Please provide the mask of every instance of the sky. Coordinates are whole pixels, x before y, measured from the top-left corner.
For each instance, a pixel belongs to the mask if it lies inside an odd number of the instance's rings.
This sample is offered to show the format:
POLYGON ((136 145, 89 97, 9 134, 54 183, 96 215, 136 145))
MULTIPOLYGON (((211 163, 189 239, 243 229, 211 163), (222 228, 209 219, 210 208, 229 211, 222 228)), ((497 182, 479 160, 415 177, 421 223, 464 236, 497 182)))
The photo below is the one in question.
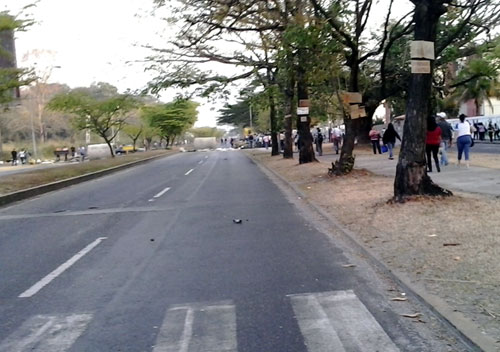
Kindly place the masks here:
MULTIPOLYGON (((120 91, 142 89, 153 77, 151 72, 145 72, 144 64, 140 63, 150 52, 140 45, 151 44, 161 46, 161 42, 173 30, 165 27, 165 22, 152 17, 150 13, 153 8, 153 0, 39 0, 35 8, 29 8, 29 14, 38 22, 26 32, 19 32, 15 35, 18 67, 37 67, 41 73, 50 75, 49 82, 65 83, 71 87, 88 86, 94 82, 107 82, 117 87, 120 91)), ((222 106, 224 102, 210 103, 205 100, 198 100, 201 104, 196 127, 216 125, 216 110, 222 106)), ((0 11, 8 10, 12 14, 16 14, 24 6, 36 0, 0 0, 0 11)), ((397 10, 402 13, 409 8, 409 0, 400 0, 397 10)), ((162 95, 162 101, 169 101, 175 96, 175 92, 171 91, 162 95)))
MULTIPOLYGON (((71 88, 91 85, 95 82, 106 82, 115 86, 122 92, 128 89, 135 90, 144 88, 153 77, 152 73, 144 70, 145 65, 141 62, 151 51, 140 46, 152 43, 160 45, 161 34, 168 34, 168 28, 150 15, 153 5, 151 0, 40 0, 36 6, 28 10, 29 15, 38 22, 25 32, 16 32, 16 42, 17 62, 19 67, 37 67, 40 75, 50 75, 48 82, 68 84, 71 88)), ((216 126, 216 112, 213 108, 218 108, 222 103, 216 104, 210 103, 205 100, 198 100, 202 104, 199 108, 199 117, 195 126, 216 126)), ((8 10, 12 14, 17 14, 22 7, 33 2, 24 0, 0 0, 0 11, 8 10)), ((163 93, 161 99, 166 102, 176 96, 174 91, 163 93)))

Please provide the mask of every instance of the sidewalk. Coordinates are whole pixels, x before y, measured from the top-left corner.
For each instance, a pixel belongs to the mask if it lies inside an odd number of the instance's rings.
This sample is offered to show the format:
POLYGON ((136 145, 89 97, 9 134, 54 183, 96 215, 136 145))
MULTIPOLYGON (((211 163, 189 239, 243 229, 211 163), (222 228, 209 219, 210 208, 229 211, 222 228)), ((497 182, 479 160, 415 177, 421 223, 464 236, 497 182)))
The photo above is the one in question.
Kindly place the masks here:
MULTIPOLYGON (((439 185, 449 190, 469 193, 482 194, 495 197, 500 197, 500 169, 472 166, 468 170, 463 164, 460 168, 452 160, 448 166, 442 166, 440 174, 435 171, 429 174, 432 180, 439 185)), ((365 169, 375 174, 390 177, 395 177, 397 162, 398 164, 398 154, 396 151, 394 160, 388 160, 388 153, 374 155, 365 151, 354 150, 356 157, 354 169, 365 169)), ((339 155, 329 152, 315 158, 327 164, 339 159, 339 155)))
MULTIPOLYGON (((471 166, 468 170, 464 165, 459 168, 456 164, 450 164, 447 166, 442 166, 440 173, 436 172, 428 173, 433 181, 443 187, 454 191, 458 191, 470 193, 476 193, 500 197, 500 170, 471 166)), ((356 157, 355 168, 362 169, 366 169, 376 174, 385 176, 394 177, 396 171, 397 157, 393 160, 389 160, 386 154, 378 155, 360 155, 356 157)), ((325 156, 323 160, 327 162, 329 156, 325 156)), ((336 160, 330 157, 330 160, 336 160)))

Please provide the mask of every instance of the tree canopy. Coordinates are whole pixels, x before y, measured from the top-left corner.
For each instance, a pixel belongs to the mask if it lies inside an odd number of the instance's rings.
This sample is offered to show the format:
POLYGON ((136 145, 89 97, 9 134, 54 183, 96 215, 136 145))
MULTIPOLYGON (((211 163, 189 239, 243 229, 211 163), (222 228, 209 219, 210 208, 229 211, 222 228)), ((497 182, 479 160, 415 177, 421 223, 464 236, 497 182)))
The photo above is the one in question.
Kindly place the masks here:
POLYGON ((149 105, 145 106, 141 109, 141 115, 149 125, 157 130, 162 138, 167 139, 167 145, 171 142, 173 142, 176 136, 178 136, 193 126, 196 121, 198 113, 197 111, 198 103, 189 100, 179 99, 172 102, 164 104, 149 105))
POLYGON ((138 106, 138 101, 134 98, 128 95, 123 95, 117 94, 113 96, 97 98, 95 92, 101 89, 103 85, 97 85, 90 88, 77 88, 67 93, 58 95, 51 99, 47 106, 51 110, 59 111, 69 113, 73 115, 72 124, 79 130, 89 130, 95 133, 102 138, 108 145, 110 150, 111 156, 114 156, 114 151, 112 146, 112 142, 123 127, 127 119, 127 113, 138 106))

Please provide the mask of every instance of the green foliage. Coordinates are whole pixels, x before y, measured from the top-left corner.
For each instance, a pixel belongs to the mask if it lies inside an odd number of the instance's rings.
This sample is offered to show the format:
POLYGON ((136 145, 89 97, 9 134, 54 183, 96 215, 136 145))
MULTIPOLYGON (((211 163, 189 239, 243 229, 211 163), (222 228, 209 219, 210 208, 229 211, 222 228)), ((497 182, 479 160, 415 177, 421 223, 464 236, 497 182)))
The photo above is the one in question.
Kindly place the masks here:
POLYGON ((181 99, 165 104, 152 105, 144 106, 141 110, 141 117, 164 138, 174 137, 179 135, 193 126, 197 118, 197 111, 198 103, 188 100, 181 99))
POLYGON ((194 137, 213 137, 220 138, 225 135, 225 131, 216 128, 206 127, 202 127, 198 128, 193 128, 188 131, 193 134, 194 137))
POLYGON ((97 98, 91 87, 90 89, 82 88, 75 89, 67 93, 58 95, 51 99, 47 106, 48 109, 72 114, 74 127, 80 130, 88 129, 104 139, 109 146, 118 133, 123 127, 127 118, 126 114, 137 107, 138 103, 133 97, 126 95, 120 95, 104 98, 97 98))
POLYGON ((217 123, 221 125, 227 124, 242 127, 248 127, 250 120, 250 104, 248 100, 240 100, 233 104, 226 104, 223 108, 219 110, 220 115, 217 118, 217 123))
POLYGON ((456 79, 456 89, 453 95, 459 102, 464 102, 472 99, 478 107, 484 101, 488 102, 492 107, 490 97, 500 98, 500 83, 499 79, 500 73, 500 45, 496 45, 490 52, 484 53, 482 57, 476 58, 468 61, 467 65, 460 71, 456 79))

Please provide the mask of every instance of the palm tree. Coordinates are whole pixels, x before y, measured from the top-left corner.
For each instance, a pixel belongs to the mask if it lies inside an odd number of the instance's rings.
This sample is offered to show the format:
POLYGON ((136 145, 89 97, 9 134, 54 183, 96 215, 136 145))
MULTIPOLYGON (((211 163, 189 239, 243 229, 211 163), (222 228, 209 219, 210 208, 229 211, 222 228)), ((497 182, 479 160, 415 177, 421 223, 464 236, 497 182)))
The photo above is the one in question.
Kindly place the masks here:
POLYGON ((476 114, 479 114, 481 105, 487 102, 493 110, 493 106, 490 97, 500 98, 500 83, 498 79, 498 68, 488 62, 488 61, 481 59, 472 60, 466 68, 459 73, 458 80, 462 84, 458 85, 454 95, 459 102, 465 102, 473 99, 476 109, 476 114))

